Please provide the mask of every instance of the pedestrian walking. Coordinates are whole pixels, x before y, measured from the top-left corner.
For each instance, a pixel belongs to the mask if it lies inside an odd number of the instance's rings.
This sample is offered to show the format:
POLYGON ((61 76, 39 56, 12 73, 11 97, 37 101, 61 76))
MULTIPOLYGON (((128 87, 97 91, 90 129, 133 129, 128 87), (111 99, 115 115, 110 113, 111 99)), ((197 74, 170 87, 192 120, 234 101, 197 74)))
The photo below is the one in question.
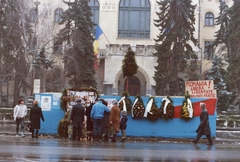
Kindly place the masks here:
POLYGON ((94 105, 93 105, 91 113, 91 118, 93 121, 93 128, 94 140, 99 141, 101 140, 102 134, 102 124, 103 126, 102 122, 104 115, 105 110, 106 112, 110 112, 110 111, 107 106, 102 103, 102 99, 100 97, 94 105))
POLYGON ((77 98, 76 100, 76 104, 72 106, 72 111, 70 119, 70 123, 72 124, 73 128, 73 135, 72 139, 73 141, 77 140, 80 141, 80 139, 82 136, 82 129, 84 122, 84 110, 85 110, 83 105, 81 103, 81 98, 77 98))
POLYGON ((112 102, 113 106, 111 109, 110 116, 110 125, 113 129, 112 128, 113 132, 113 136, 111 142, 116 142, 116 135, 119 131, 120 115, 120 108, 118 106, 118 102, 115 100, 112 102))
POLYGON ((93 102, 87 101, 86 104, 86 110, 85 114, 87 118, 86 128, 87 130, 87 140, 90 141, 92 140, 93 134, 93 122, 91 118, 91 114, 92 108, 94 104, 93 102))
POLYGON ((24 137, 25 137, 24 132, 24 123, 25 117, 27 114, 27 108, 24 104, 24 100, 20 99, 18 102, 18 104, 14 107, 13 118, 14 116, 14 121, 16 121, 16 136, 19 136, 19 124, 20 126, 21 136, 24 137))
POLYGON ((128 118, 127 117, 127 111, 122 110, 121 113, 120 126, 122 137, 123 138, 119 141, 121 142, 125 142, 126 138, 126 131, 128 118))
POLYGON ((208 140, 207 146, 208 145, 213 145, 213 142, 211 137, 211 133, 209 121, 209 116, 208 112, 206 108, 206 104, 202 102, 201 101, 200 106, 202 110, 200 116, 200 123, 197 130, 196 129, 197 135, 196 137, 193 141, 192 139, 192 143, 197 144, 197 143, 201 137, 202 135, 206 135, 206 136, 208 140))
POLYGON ((38 106, 38 101, 36 100, 33 101, 33 106, 30 111, 30 120, 31 124, 30 124, 31 126, 32 138, 38 138, 38 135, 40 127, 40 118, 43 122, 44 120, 44 116, 43 116, 41 107, 38 106))

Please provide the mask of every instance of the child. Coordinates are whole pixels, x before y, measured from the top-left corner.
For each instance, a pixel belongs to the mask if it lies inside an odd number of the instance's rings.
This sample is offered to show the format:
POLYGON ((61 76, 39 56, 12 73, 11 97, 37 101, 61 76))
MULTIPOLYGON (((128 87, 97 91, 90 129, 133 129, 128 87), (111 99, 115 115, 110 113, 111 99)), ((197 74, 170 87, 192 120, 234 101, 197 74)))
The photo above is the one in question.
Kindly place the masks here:
POLYGON ((121 114, 122 116, 120 122, 120 127, 122 135, 122 140, 121 138, 120 142, 125 142, 126 136, 127 121, 128 120, 127 116, 127 112, 123 110, 122 109, 121 114))

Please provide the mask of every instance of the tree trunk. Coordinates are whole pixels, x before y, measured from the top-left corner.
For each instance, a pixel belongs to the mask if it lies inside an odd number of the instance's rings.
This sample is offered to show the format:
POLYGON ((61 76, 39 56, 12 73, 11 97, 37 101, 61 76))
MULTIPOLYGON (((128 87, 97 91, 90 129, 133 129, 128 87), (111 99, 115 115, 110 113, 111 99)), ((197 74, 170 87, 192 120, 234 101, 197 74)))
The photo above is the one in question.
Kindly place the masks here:
POLYGON ((128 82, 129 80, 127 76, 126 83, 126 90, 125 90, 127 93, 128 89, 128 82))

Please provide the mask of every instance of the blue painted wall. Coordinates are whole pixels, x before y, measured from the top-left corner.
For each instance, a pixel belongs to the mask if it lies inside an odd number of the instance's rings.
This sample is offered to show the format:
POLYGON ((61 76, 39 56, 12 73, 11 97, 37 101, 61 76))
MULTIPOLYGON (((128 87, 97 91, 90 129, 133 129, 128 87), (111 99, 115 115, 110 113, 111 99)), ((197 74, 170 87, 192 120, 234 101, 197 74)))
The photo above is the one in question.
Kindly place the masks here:
MULTIPOLYGON (((132 118, 131 115, 128 115, 127 131, 126 132, 127 136, 142 137, 155 137, 178 138, 194 138, 196 135, 195 129, 196 130, 200 122, 199 117, 195 117, 188 121, 183 120, 179 118, 169 119, 170 120, 159 119, 154 122, 152 122, 145 118, 137 119, 132 118)), ((45 96, 51 96, 52 100, 51 109, 50 111, 43 111, 44 119, 45 117, 45 122, 41 122, 41 126, 40 133, 47 134, 57 134, 58 132, 57 130, 59 122, 65 116, 65 112, 60 109, 60 104, 59 99, 56 99, 56 94, 50 94, 42 93, 36 95, 45 96)), ((209 115, 210 126, 213 137, 216 137, 216 122, 217 114, 215 110, 214 115, 209 115)), ((171 97, 174 102, 174 106, 178 106, 183 104, 184 97, 171 97)), ((106 98, 120 100, 122 96, 101 96, 101 98, 108 99, 106 98)), ((155 97, 155 100, 158 107, 162 106, 161 105, 162 97, 155 97)), ((207 99, 204 98, 191 98, 192 102, 197 102, 202 101, 207 99)), ((148 97, 142 97, 145 107, 149 99, 148 97)), ((135 97, 131 96, 130 99, 134 102, 135 97)), ((41 100, 38 105, 41 107, 41 100)), ((122 135, 119 132, 118 135, 122 135)))
MULTIPOLYGON (((179 138, 193 138, 197 135, 195 131, 198 127, 200 121, 199 117, 195 117, 192 119, 188 121, 182 120, 184 119, 178 118, 170 119, 166 121, 165 119, 158 119, 157 121, 153 122, 145 118, 138 119, 134 119, 131 115, 128 115, 128 120, 126 134, 127 136, 144 137, 158 137, 179 138)), ((217 115, 216 110, 214 114, 215 115, 209 115, 210 129, 211 129, 212 137, 216 137, 216 121, 217 115)), ((176 106, 182 105, 184 98, 185 97, 170 97, 173 101, 173 105, 176 106)), ((156 105, 157 103, 158 109, 161 105, 161 102, 163 97, 155 97, 156 105)), ((207 98, 191 98, 192 103, 207 100, 207 98)), ((116 100, 120 100, 122 98, 119 96, 102 96, 100 97, 105 99, 112 98, 116 98, 116 100)), ((150 97, 142 97, 145 106, 145 108, 148 102, 149 98, 150 97)), ((130 98, 133 103, 135 98, 131 96, 131 97, 128 98, 130 98)), ((121 133, 118 134, 121 135, 121 133)))
POLYGON ((61 97, 61 93, 41 93, 39 94, 35 94, 35 99, 39 100, 39 105, 42 109, 43 115, 45 120, 43 123, 41 119, 41 128, 39 131, 39 133, 46 134, 58 134, 58 129, 59 121, 64 118, 65 113, 64 111, 60 109, 60 102, 59 98, 61 97), (47 97, 51 97, 51 109, 46 111, 42 104, 41 98, 45 96, 47 97))

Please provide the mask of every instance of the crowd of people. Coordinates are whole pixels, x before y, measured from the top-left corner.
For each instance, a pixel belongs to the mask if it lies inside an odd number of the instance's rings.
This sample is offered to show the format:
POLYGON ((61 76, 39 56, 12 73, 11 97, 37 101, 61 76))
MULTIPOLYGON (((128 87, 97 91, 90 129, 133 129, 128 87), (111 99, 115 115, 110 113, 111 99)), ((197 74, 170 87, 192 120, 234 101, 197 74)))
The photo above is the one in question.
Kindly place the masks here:
POLYGON ((69 138, 74 141, 79 140, 83 137, 82 130, 85 125, 86 131, 86 139, 89 141, 93 140, 96 141, 107 141, 111 138, 111 142, 116 142, 116 136, 121 128, 122 136, 121 142, 124 142, 126 138, 127 116, 127 112, 123 110, 121 112, 118 106, 118 102, 115 99, 112 103, 113 106, 109 108, 108 106, 108 102, 101 98, 97 99, 94 103, 87 100, 83 105, 81 98, 76 98, 76 105, 73 105, 68 114, 69 118, 69 134, 70 134, 69 138), (86 122, 84 119, 84 114, 86 117, 86 122))
MULTIPOLYGON (((78 140, 79 141, 85 137, 83 134, 83 130, 86 130, 86 139, 89 141, 93 140, 96 141, 107 141, 111 138, 111 142, 116 142, 116 136, 120 129, 122 134, 121 142, 125 142, 126 136, 127 120, 128 120, 127 116, 127 112, 123 110, 121 112, 116 99, 112 103, 112 107, 108 107, 108 102, 101 98, 98 98, 95 102, 85 101, 83 102, 81 98, 76 98, 75 103, 68 111, 68 118, 69 124, 68 129, 69 139, 74 141, 78 140)), ((38 106, 38 100, 33 100, 33 106, 30 110, 30 118, 29 131, 32 132, 32 138, 38 138, 38 133, 40 128, 40 120, 44 121, 44 118, 41 107, 38 106)), ((21 135, 21 137, 25 137, 24 132, 24 121, 27 114, 27 108, 24 104, 24 100, 19 100, 17 105, 15 106, 13 115, 16 122, 16 134, 17 136, 21 135), (20 126, 20 131, 18 130, 20 126)))

